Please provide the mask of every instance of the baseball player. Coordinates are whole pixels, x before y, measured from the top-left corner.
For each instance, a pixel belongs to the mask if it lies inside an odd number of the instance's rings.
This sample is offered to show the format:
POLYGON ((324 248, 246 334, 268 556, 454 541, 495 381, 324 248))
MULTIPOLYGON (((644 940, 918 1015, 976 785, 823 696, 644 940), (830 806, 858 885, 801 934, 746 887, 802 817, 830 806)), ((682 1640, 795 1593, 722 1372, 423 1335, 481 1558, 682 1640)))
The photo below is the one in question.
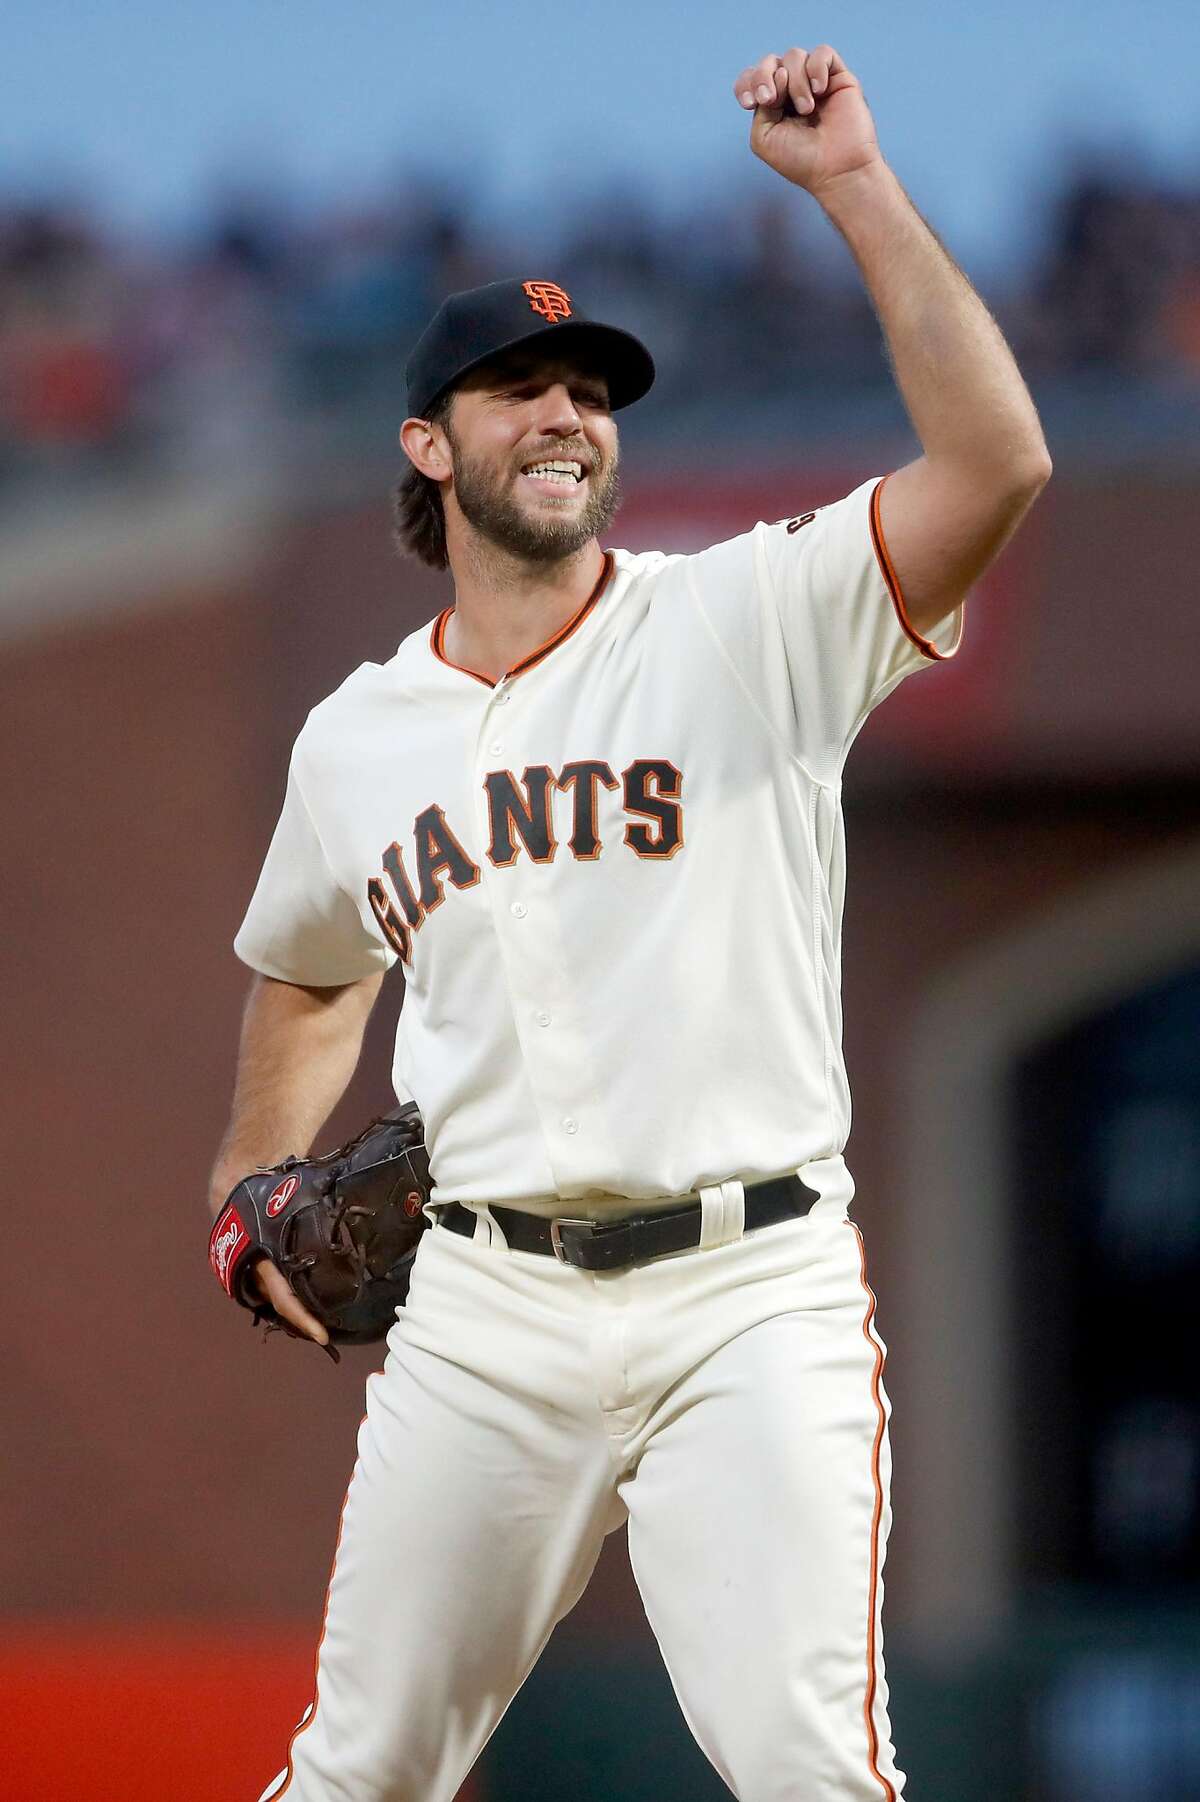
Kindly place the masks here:
MULTIPOLYGON (((235 949, 256 973, 246 1009, 233 1117, 212 1181, 218 1202, 245 1170, 307 1147, 348 1083, 383 972, 398 959, 406 976, 393 1079, 423 1116, 434 1188, 407 1298, 368 1390, 321 1634, 315 1697, 266 1796, 305 1802, 449 1802, 620 1522, 645 1606, 690 1729, 742 1802, 897 1802, 903 1786, 889 1731, 880 1624, 890 1471, 883 1358, 843 1154, 850 1119, 839 1002, 843 763, 867 716, 907 674, 954 654, 965 596, 1048 480, 1049 461, 1033 405, 998 328, 883 161, 859 83, 832 47, 765 56, 734 83, 755 154, 820 204, 848 241, 877 310, 922 454, 839 501, 687 556, 602 549, 617 500, 618 413, 652 385, 651 355, 553 280, 519 278, 449 297, 412 353, 398 522, 406 546, 453 578, 453 602, 382 665, 364 664, 310 714, 294 747, 283 810, 235 949)), ((278 1313, 318 1342, 324 1331, 266 1262, 256 1278, 278 1313)))

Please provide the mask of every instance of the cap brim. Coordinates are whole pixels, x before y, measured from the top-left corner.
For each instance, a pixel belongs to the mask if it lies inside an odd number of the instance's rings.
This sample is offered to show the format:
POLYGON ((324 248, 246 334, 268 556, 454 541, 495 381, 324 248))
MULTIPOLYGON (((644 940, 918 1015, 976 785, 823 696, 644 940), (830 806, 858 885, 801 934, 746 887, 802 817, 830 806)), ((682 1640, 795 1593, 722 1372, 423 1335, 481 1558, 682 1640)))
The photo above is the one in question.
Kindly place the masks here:
POLYGON ((488 350, 485 354, 462 366, 454 376, 415 410, 415 416, 424 416, 443 394, 457 386, 465 376, 498 360, 511 351, 544 341, 547 347, 567 343, 581 350, 589 349, 595 352, 588 359, 605 378, 608 386, 610 410, 615 411, 630 405, 644 396, 653 384, 656 372, 652 356, 637 338, 620 328, 584 320, 568 321, 538 326, 488 350))

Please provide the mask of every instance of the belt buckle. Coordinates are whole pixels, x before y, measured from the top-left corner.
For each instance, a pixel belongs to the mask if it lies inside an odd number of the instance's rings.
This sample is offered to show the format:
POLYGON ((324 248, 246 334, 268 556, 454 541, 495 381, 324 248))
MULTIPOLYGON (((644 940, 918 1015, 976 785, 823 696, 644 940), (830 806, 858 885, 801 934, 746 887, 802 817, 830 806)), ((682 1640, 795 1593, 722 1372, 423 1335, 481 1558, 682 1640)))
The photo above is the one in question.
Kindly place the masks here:
POLYGON ((567 1217, 552 1220, 550 1224, 551 1246, 555 1257, 559 1262, 588 1270, 623 1269, 633 1264, 631 1221, 600 1222, 567 1217), (562 1232, 564 1228, 577 1230, 576 1245, 601 1246, 601 1253, 596 1260, 575 1259, 568 1255, 573 1235, 569 1230, 565 1246, 562 1232))
POLYGON ((582 1229, 589 1232, 593 1224, 589 1220, 566 1217, 552 1219, 550 1223, 550 1235, 553 1254, 557 1261, 566 1264, 571 1262, 564 1248, 561 1233, 562 1227, 582 1229))

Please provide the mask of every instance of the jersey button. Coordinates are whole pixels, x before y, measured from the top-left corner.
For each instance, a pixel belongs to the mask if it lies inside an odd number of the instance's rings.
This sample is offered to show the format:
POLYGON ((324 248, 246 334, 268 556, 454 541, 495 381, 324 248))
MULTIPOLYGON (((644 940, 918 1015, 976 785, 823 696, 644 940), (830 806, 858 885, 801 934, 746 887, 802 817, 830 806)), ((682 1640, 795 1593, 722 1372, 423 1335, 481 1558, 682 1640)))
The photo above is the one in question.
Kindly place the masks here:
POLYGON ((501 706, 508 704, 511 697, 510 692, 506 691, 499 694, 496 698, 496 705, 501 706))
POLYGON ((552 1022, 552 1017, 546 1010, 538 1010, 535 1016, 536 1023, 541 1027, 548 1027, 552 1022))
POLYGON ((574 1117, 568 1116, 563 1119, 562 1125, 564 1132, 569 1135, 573 1135, 577 1133, 579 1129, 579 1123, 574 1117))
POLYGON ((502 741, 494 741, 489 747, 489 753, 492 755, 499 755, 503 750, 502 741))
POLYGON ((513 916, 519 919, 523 919, 527 916, 528 908, 523 902, 515 901, 511 905, 510 910, 513 916))

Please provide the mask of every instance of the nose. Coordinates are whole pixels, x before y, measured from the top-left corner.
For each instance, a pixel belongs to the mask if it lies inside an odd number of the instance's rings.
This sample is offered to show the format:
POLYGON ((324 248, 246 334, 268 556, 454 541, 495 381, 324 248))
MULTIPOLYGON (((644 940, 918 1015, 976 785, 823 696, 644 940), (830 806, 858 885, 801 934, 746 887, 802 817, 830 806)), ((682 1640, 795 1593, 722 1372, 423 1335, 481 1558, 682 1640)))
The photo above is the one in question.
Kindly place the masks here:
POLYGON ((582 422, 568 386, 561 382, 550 385, 539 395, 535 412, 535 422, 537 429, 547 436, 569 437, 581 431, 582 422))

